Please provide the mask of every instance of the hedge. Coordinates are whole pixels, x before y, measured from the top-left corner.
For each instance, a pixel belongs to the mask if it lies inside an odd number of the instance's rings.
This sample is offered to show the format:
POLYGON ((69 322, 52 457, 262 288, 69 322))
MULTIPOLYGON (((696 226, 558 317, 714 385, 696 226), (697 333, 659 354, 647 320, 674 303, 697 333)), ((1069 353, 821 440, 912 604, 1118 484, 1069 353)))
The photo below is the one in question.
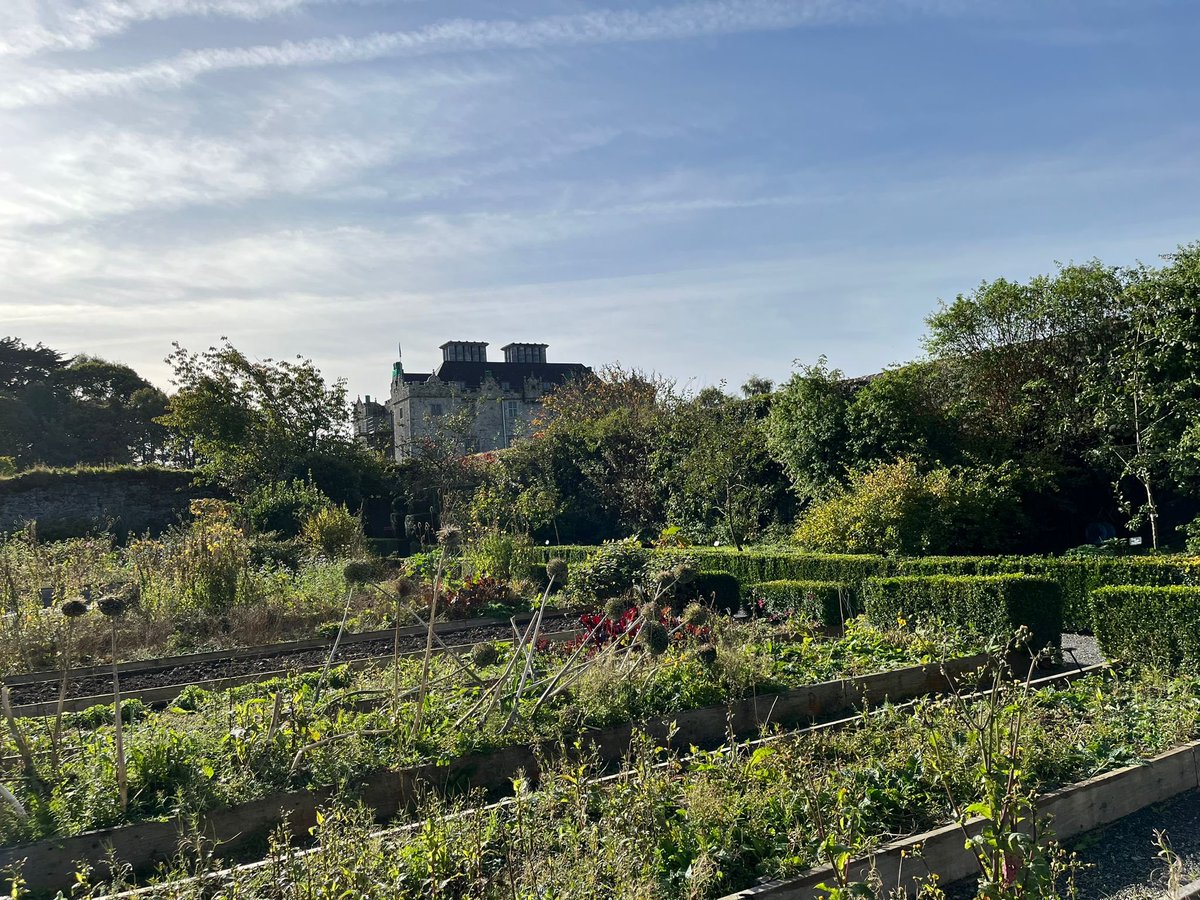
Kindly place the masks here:
POLYGON ((765 613, 793 613, 801 615, 826 627, 840 627, 845 619, 857 612, 850 600, 849 586, 840 582, 788 580, 777 580, 756 584, 750 591, 755 602, 761 602, 765 613))
MULTIPOLYGON (((861 608, 860 588, 868 578, 911 575, 983 575, 1020 574, 1050 578, 1062 589, 1064 628, 1069 631, 1092 631, 1090 595, 1097 588, 1108 585, 1200 585, 1200 557, 1098 557, 1076 558, 1044 557, 930 557, 894 558, 866 555, 800 553, 785 551, 737 551, 732 548, 697 548, 652 551, 670 557, 690 557, 701 570, 726 570, 738 578, 744 592, 758 583, 783 580, 839 582, 848 585, 853 601, 861 608)), ((582 561, 595 548, 585 546, 537 547, 544 561, 555 555, 572 562, 582 561)))
POLYGON ((866 615, 878 626, 894 625, 899 617, 911 621, 941 621, 986 639, 1011 637, 1019 626, 1028 626, 1032 632, 1031 649, 1039 650, 1048 645, 1061 646, 1062 622, 1062 588, 1052 579, 1012 574, 986 576, 945 575, 888 577, 868 580, 863 587, 866 615))
POLYGON ((738 611, 741 601, 741 584, 738 578, 726 571, 720 572, 700 572, 691 583, 685 586, 680 598, 684 603, 695 599, 732 614, 738 611))
POLYGON ((1099 647, 1107 658, 1150 665, 1171 673, 1183 671, 1196 672, 1200 667, 1200 588, 1183 586, 1158 587, 1126 585, 1101 587, 1092 593, 1091 601, 1095 633, 1099 647))

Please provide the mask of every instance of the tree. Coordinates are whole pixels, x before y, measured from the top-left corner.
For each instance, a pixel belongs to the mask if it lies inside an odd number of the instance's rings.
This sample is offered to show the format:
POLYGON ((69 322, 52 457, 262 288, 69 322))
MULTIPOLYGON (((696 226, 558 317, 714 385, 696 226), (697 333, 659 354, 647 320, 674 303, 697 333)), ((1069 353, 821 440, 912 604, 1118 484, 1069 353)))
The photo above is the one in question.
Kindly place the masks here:
POLYGON ((926 349, 934 359, 952 415, 974 434, 977 451, 989 450, 994 459, 1010 458, 1014 453, 1051 449, 1080 456, 1095 438, 1092 410, 1082 398, 1097 365, 1110 355, 1123 329, 1122 296, 1129 280, 1127 271, 1095 262, 1060 267, 1055 274, 1037 276, 1024 285, 1003 279, 983 283, 975 291, 941 307, 927 318, 926 349))
POLYGON ((884 372, 869 379, 856 390, 846 409, 845 418, 847 436, 845 464, 851 468, 867 468, 902 457, 910 457, 929 461, 954 462, 961 456, 961 441, 958 422, 943 405, 938 395, 938 379, 934 367, 928 364, 908 364, 884 372))
POLYGON ((544 399, 542 411, 534 425, 534 439, 543 440, 548 453, 568 453, 591 494, 599 506, 631 531, 655 527, 662 522, 664 497, 652 469, 652 456, 662 433, 664 410, 675 392, 674 382, 657 375, 614 365, 600 369, 596 373, 569 380, 544 399))
POLYGON ((825 357, 821 357, 815 365, 803 366, 774 394, 766 426, 767 446, 771 455, 782 467, 791 481, 795 493, 803 503, 828 495, 844 476, 848 438, 846 419, 849 391, 841 371, 829 368, 825 357))
POLYGON ((1185 245, 1166 257, 1170 264, 1160 269, 1141 268, 1130 280, 1122 298, 1122 326, 1116 345, 1107 358, 1096 362, 1085 400, 1091 407, 1099 433, 1096 456, 1115 467, 1114 488, 1132 527, 1148 522, 1153 546, 1158 549, 1161 539, 1159 494, 1165 483, 1194 492, 1200 475, 1200 425, 1196 425, 1200 407, 1200 244, 1185 245), (1128 496, 1124 487, 1131 482, 1136 486, 1137 497, 1128 496))
POLYGON ((764 430, 753 402, 728 396, 718 388, 710 388, 675 404, 667 417, 662 441, 656 455, 658 466, 668 486, 670 519, 677 525, 719 526, 740 552, 747 538, 757 532, 772 509, 772 482, 779 478, 766 451, 764 430))
MULTIPOLYGON (((175 442, 191 448, 199 465, 211 480, 241 493, 264 483, 305 476, 315 463, 336 471, 338 462, 353 467, 366 465, 365 451, 354 444, 349 433, 349 413, 343 379, 329 384, 311 361, 297 356, 296 361, 252 360, 225 339, 221 345, 196 354, 177 345, 166 361, 173 366, 176 391, 170 398, 168 412, 158 420, 170 430, 175 442)), ((345 503, 356 488, 352 485, 335 493, 314 470, 316 485, 336 500, 345 503)))

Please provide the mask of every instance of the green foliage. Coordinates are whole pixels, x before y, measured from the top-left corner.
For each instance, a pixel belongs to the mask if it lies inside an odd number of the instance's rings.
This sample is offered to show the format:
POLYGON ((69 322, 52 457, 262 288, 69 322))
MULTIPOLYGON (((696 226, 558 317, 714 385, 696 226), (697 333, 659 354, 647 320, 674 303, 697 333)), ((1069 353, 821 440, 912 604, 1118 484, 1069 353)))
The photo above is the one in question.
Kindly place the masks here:
POLYGON ((651 559, 651 551, 643 548, 637 540, 633 538, 606 543, 588 553, 577 565, 572 566, 570 588, 571 595, 581 603, 599 605, 611 598, 629 595, 635 585, 640 585, 647 577, 647 567, 651 559))
POLYGON ((1050 579, 1009 574, 989 576, 905 576, 869 579, 863 586, 864 607, 870 620, 878 625, 889 625, 901 620, 926 623, 939 621, 984 639, 1007 641, 1022 626, 1031 630, 1030 650, 1037 652, 1048 646, 1060 647, 1062 630, 1062 592, 1060 586, 1050 579))
POLYGON ((166 397, 127 366, 83 355, 70 359, 40 344, 32 348, 15 337, 0 338, 0 455, 11 456, 18 469, 41 463, 58 467, 80 464, 117 464, 150 463, 164 459, 165 431, 155 420, 165 409, 166 397))
POLYGON ((306 521, 319 510, 329 506, 331 501, 310 480, 291 479, 283 481, 276 481, 256 486, 241 500, 240 507, 252 530, 257 534, 277 534, 283 537, 294 537, 300 534, 306 521))
POLYGON ((469 570, 480 575, 489 575, 503 579, 523 578, 535 562, 532 546, 528 538, 494 530, 487 530, 473 538, 466 547, 463 555, 469 570))
POLYGON ((740 549, 746 540, 755 536, 766 522, 775 504, 772 485, 778 482, 765 446, 765 433, 754 402, 732 398, 717 388, 706 389, 673 405, 666 416, 661 440, 656 450, 655 467, 666 486, 668 520, 717 533, 740 549))
POLYGON ((1091 596, 1094 629, 1098 644, 1107 658, 1156 668, 1164 672, 1200 673, 1200 587, 1173 586, 1155 587, 1120 585, 1097 588, 1091 596))
POLYGON ((795 614, 826 627, 840 627, 846 619, 855 613, 850 586, 845 583, 822 581, 777 580, 758 583, 751 588, 751 596, 756 604, 761 604, 762 612, 776 614, 795 614))
MULTIPOLYGON (((1050 578, 1060 585, 1063 596, 1065 630, 1091 631, 1090 593, 1099 586, 1123 584, 1161 585, 1200 584, 1200 558, 1143 556, 1071 558, 1024 556, 885 557, 872 555, 820 554, 779 551, 746 551, 739 553, 729 548, 692 548, 683 554, 656 550, 651 565, 657 567, 659 555, 667 561, 685 557, 700 569, 727 570, 737 577, 745 591, 760 582, 782 580, 845 582, 856 595, 867 578, 896 575, 992 575, 1014 573, 1050 578)), ((573 563, 585 559, 595 548, 585 547, 533 548, 543 560, 557 555, 573 563)))
POLYGON ((774 393, 766 425, 768 449, 787 474, 798 497, 803 501, 822 498, 840 481, 847 463, 845 452, 847 437, 845 416, 850 394, 841 371, 829 368, 823 356, 816 364, 802 368, 774 393))
POLYGON ((1013 486, 1014 472, 1010 467, 968 470, 939 468, 924 473, 914 459, 903 458, 865 473, 852 473, 850 485, 807 510, 800 519, 793 538, 801 548, 813 551, 913 555, 936 553, 966 553, 995 552, 1013 546, 1023 525, 1017 493, 1013 486))
MULTIPOLYGON (((175 881, 152 896, 191 900, 212 896, 372 897, 381 900, 444 894, 452 885, 456 896, 717 898, 769 879, 793 877, 838 855, 865 858, 895 836, 947 824, 947 790, 960 808, 995 814, 1033 795, 1144 759, 1194 737, 1197 727, 1197 681, 1089 678, 968 710, 994 729, 994 741, 965 719, 960 703, 934 701, 917 716, 906 710, 883 708, 854 727, 780 736, 763 745, 736 744, 713 751, 671 752, 635 736, 624 772, 612 778, 600 759, 586 753, 539 761, 539 781, 520 780, 509 803, 488 806, 477 792, 454 802, 424 796, 408 821, 381 832, 369 809, 338 807, 321 811, 311 837, 320 850, 304 857, 281 835, 264 864, 175 881), (1019 774, 1022 797, 1002 797, 1004 768, 1019 774), (995 748, 997 759, 981 768, 977 756, 995 748)), ((1016 850, 1031 872, 1012 866, 1007 873, 1027 897, 1046 897, 1047 882, 1030 883, 1042 871, 1029 843, 1010 836, 1006 823, 997 824, 977 849, 1016 850)), ((259 752, 265 774, 280 756, 264 743, 264 724, 238 710, 246 750, 259 752)), ((684 663, 658 683, 666 693, 703 672, 684 663)), ((245 767, 228 766, 221 760, 209 794, 221 794, 245 767)), ((112 886, 92 883, 75 891, 80 900, 112 893, 112 886)), ((593 692, 601 703, 616 692, 603 680, 593 692)), ((183 861, 171 876, 194 875, 183 861)), ((347 756, 361 747, 353 740, 345 744, 347 756)))
POLYGON ((304 519, 301 530, 301 537, 313 552, 327 559, 342 559, 361 554, 366 547, 360 519, 340 505, 330 504, 317 509, 304 519))
POLYGON ((251 360, 227 341, 202 353, 192 353, 177 345, 168 359, 173 368, 176 391, 161 422, 169 428, 178 447, 195 455, 198 465, 212 481, 243 495, 263 484, 311 476, 317 487, 337 502, 357 506, 361 501, 364 475, 374 475, 379 462, 350 437, 345 383, 341 379, 329 385, 311 360, 251 360))

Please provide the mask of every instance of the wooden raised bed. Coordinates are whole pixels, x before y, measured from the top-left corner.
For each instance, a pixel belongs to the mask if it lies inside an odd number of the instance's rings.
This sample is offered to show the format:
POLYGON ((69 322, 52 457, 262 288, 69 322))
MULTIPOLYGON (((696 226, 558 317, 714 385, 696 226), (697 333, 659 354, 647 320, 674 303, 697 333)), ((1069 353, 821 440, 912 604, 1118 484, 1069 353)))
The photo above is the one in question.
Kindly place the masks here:
MULTIPOLYGON (((949 690, 951 678, 978 670, 988 659, 981 654, 940 663, 933 663, 811 685, 780 693, 762 695, 724 705, 682 711, 640 723, 630 723, 578 734, 583 746, 594 751, 603 762, 617 762, 627 753, 634 731, 643 731, 661 744, 717 748, 730 736, 752 735, 768 724, 797 725, 887 701, 898 702, 949 690)), ((80 862, 104 873, 111 858, 128 864, 135 872, 146 873, 175 854, 184 829, 178 821, 153 821, 0 848, 0 872, 18 867, 29 891, 69 890, 75 882, 73 871, 80 862)), ((414 805, 421 795, 431 789, 446 793, 477 787, 491 797, 503 796, 512 790, 512 778, 520 773, 536 778, 540 761, 533 747, 521 745, 456 758, 447 764, 425 764, 399 770, 377 772, 364 778, 353 795, 385 820, 414 805)), ((227 855, 258 844, 285 819, 290 834, 301 840, 315 823, 317 810, 335 798, 333 788, 279 793, 248 802, 210 811, 200 815, 201 830, 227 855)), ((575 736, 565 736, 561 746, 572 747, 575 736)))
MULTIPOLYGON (((1059 841, 1067 840, 1200 786, 1200 741, 1195 741, 1157 756, 1148 763, 1128 766, 1046 794, 1037 801, 1039 815, 1051 816, 1053 829, 1059 841)), ((912 879, 926 871, 938 874, 943 885, 978 874, 975 858, 965 847, 964 830, 957 825, 948 825, 888 844, 870 856, 855 861, 850 867, 849 878, 864 881, 876 874, 886 889, 903 886, 911 896, 916 894, 912 879), (922 872, 908 875, 908 882, 901 884, 903 863, 918 843, 922 848, 922 872)), ((833 882, 833 871, 819 867, 792 878, 751 887, 726 896, 723 900, 812 900, 822 895, 816 885, 833 882)), ((983 822, 978 818, 967 823, 967 833, 977 834, 983 822)), ((914 868, 909 858, 908 869, 914 868)))

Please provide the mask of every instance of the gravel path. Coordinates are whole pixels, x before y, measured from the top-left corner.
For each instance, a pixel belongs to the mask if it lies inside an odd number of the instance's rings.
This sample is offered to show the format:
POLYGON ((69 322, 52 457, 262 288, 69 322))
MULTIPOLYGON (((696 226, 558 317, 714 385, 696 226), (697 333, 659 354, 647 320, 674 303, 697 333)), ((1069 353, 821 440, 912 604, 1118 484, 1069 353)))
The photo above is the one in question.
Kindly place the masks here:
MULTIPOLYGON (((1176 884, 1185 884, 1200 877, 1200 792, 1193 791, 1164 803, 1155 805, 1110 825, 1081 836, 1066 847, 1075 853, 1082 868, 1075 878, 1079 900, 1160 900, 1169 888, 1172 872, 1160 854, 1161 849, 1156 840, 1156 830, 1163 832, 1178 860, 1175 876, 1176 884)), ((949 886, 946 891, 948 900, 971 900, 974 896, 974 884, 968 880, 949 886)))
MULTIPOLYGON (((178 684, 189 684, 236 676, 261 674, 279 670, 321 666, 329 656, 328 647, 274 654, 260 657, 219 659, 205 662, 193 662, 147 672, 125 672, 121 674, 122 691, 131 694, 140 690, 178 684)), ((444 635, 443 639, 453 645, 472 644, 481 641, 511 638, 511 625, 506 622, 460 630, 444 635)), ((11 703, 21 705, 57 700, 59 683, 54 680, 11 686, 11 703)), ((395 639, 388 637, 377 640, 341 645, 334 662, 343 662, 392 653, 395 639)), ((72 680, 69 686, 69 697, 84 697, 111 693, 112 687, 111 676, 94 676, 72 680)), ((542 630, 547 633, 571 627, 577 616, 546 616, 542 630)), ((423 633, 400 638, 400 652, 423 649, 428 638, 423 633)))
POLYGON ((1105 660, 1098 647, 1094 636, 1070 633, 1065 633, 1062 637, 1062 643, 1064 662, 1069 664, 1073 659, 1082 667, 1103 663, 1105 660))

